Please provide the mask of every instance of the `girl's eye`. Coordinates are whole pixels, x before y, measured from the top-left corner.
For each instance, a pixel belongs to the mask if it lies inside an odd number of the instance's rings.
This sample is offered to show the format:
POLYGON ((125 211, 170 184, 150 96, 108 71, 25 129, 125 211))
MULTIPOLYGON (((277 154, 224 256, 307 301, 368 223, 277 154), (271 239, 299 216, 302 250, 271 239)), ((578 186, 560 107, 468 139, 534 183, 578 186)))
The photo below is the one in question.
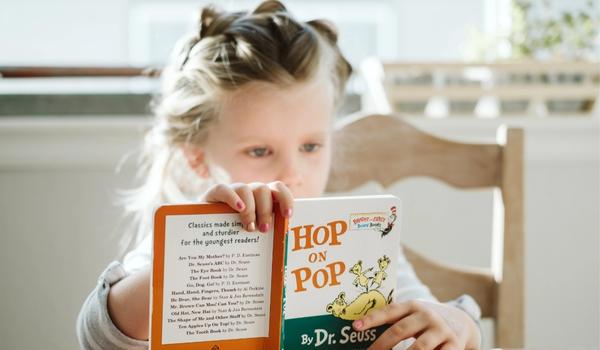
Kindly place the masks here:
POLYGON ((308 144, 303 144, 301 147, 301 151, 305 152, 310 153, 317 151, 321 146, 320 144, 314 143, 306 143, 308 144))
POLYGON ((265 157, 271 154, 272 153, 268 148, 264 147, 258 147, 248 150, 247 153, 248 155, 254 158, 258 158, 265 157))

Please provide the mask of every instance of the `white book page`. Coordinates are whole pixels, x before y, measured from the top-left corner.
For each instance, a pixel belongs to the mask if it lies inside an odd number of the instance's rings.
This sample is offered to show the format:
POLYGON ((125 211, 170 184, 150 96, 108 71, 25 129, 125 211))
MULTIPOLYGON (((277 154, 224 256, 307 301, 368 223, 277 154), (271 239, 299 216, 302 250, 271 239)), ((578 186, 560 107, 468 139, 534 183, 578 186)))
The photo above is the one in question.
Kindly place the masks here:
POLYGON ((166 215, 165 234, 164 277, 162 334, 163 344, 169 344, 263 337, 268 336, 273 238, 273 231, 266 233, 248 232, 243 229, 238 214, 203 214, 199 215, 166 215))

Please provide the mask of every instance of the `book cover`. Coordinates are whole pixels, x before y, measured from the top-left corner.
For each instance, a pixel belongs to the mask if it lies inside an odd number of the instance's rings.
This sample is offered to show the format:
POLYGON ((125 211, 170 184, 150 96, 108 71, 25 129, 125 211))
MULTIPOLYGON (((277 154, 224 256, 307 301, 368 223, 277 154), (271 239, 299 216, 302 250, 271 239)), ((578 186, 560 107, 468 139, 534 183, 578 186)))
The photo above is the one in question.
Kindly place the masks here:
POLYGON ((290 219, 286 240, 284 320, 282 336, 284 349, 366 349, 388 326, 384 326, 360 332, 353 331, 351 322, 361 317, 371 310, 385 306, 393 300, 397 279, 397 258, 400 242, 398 213, 400 208, 399 200, 393 196, 364 196, 339 198, 299 199, 294 202, 295 215, 290 219))
POLYGON ((245 231, 237 213, 225 204, 191 204, 162 206, 155 212, 151 300, 150 349, 197 349, 218 350, 241 349, 365 349, 386 327, 359 332, 352 330, 351 322, 373 309, 383 307, 393 300, 397 269, 396 257, 399 252, 399 200, 393 196, 361 196, 294 200, 294 216, 288 220, 279 215, 279 210, 275 207, 273 228, 267 233, 245 231))

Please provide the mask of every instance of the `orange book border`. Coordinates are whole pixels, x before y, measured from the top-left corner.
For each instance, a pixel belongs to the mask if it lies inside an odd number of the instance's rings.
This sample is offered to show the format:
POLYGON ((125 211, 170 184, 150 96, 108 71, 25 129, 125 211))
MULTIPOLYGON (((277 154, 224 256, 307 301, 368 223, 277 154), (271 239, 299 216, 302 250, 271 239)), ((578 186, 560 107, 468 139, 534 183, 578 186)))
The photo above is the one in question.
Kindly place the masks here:
POLYGON ((282 316, 283 290, 284 260, 285 238, 287 219, 281 216, 278 205, 274 204, 273 257, 272 262, 269 332, 269 336, 243 339, 221 340, 172 344, 162 344, 164 269, 165 226, 167 215, 223 214, 238 212, 223 203, 202 204, 166 205, 161 207, 156 210, 154 218, 154 227, 152 281, 151 301, 152 309, 150 320, 150 350, 212 350, 216 349, 223 350, 236 350, 240 349, 255 350, 267 350, 280 349, 280 340, 282 316))

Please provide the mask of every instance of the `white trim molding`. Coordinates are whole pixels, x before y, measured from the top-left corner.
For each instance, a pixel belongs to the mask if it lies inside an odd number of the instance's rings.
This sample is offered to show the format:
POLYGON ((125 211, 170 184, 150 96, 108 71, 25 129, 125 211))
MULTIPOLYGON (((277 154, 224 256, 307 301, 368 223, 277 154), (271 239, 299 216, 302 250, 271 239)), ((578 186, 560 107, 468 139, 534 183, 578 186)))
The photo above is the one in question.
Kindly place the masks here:
POLYGON ((116 168, 119 162, 127 153, 136 151, 141 147, 144 130, 151 124, 148 116, 117 117, 113 116, 83 117, 22 117, 0 118, 0 170, 43 170, 78 169, 99 169, 116 168))

